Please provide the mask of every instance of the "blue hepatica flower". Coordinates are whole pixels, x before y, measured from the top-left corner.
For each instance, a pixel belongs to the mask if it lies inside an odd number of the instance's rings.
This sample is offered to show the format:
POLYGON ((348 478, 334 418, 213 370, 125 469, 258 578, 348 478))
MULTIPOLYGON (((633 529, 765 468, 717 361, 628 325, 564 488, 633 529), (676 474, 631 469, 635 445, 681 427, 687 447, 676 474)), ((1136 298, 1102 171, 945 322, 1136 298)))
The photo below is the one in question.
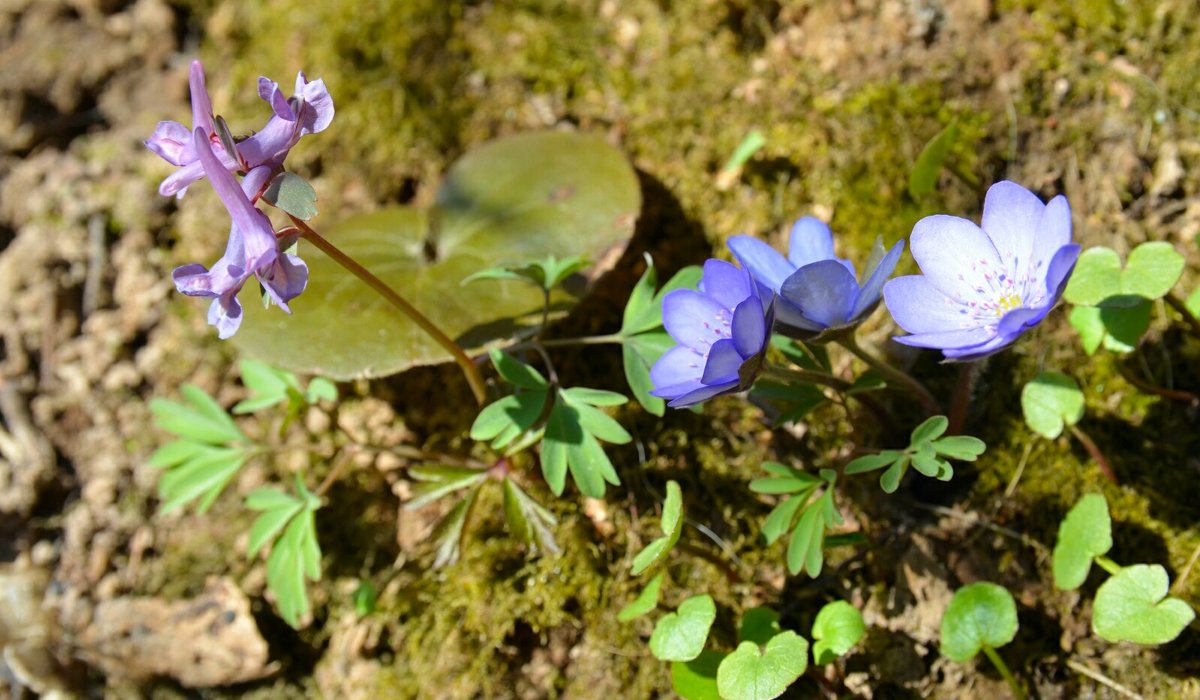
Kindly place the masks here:
POLYGON ((727 262, 711 259, 705 263, 698 290, 677 290, 665 295, 662 310, 663 324, 669 334, 679 345, 667 351, 649 371, 654 388, 653 395, 669 399, 671 407, 687 407, 718 395, 749 389, 760 368, 770 334, 773 305, 769 295, 765 302, 759 289, 747 272, 727 262))
POLYGON ((927 216, 915 225, 911 238, 912 254, 925 275, 905 276, 890 281, 884 288, 885 303, 897 324, 912 335, 894 338, 898 342, 917 347, 941 349, 947 359, 966 361, 990 355, 1012 343, 1022 332, 1040 322, 1060 298, 1080 252, 1080 246, 1071 242, 1071 215, 1067 199, 1060 195, 1045 204, 1029 190, 1004 180, 991 186, 985 198, 981 227, 965 219, 944 215, 927 216))
POLYGON ((860 279, 856 279, 855 266, 851 261, 834 256, 832 232, 828 225, 813 217, 803 217, 793 225, 786 258, 765 242, 751 236, 734 236, 727 242, 733 254, 761 286, 778 294, 775 316, 775 331, 795 338, 814 339, 830 331, 855 326, 878 305, 883 284, 893 272, 903 250, 903 241, 898 242, 885 252, 879 241, 860 279))

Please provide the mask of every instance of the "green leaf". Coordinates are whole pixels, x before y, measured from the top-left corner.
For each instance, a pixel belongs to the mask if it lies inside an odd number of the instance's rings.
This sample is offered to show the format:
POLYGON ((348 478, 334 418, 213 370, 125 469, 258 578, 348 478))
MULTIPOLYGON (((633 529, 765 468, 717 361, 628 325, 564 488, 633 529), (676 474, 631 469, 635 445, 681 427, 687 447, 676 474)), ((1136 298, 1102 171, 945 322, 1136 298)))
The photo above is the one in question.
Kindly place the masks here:
POLYGON ((1154 300, 1166 295, 1176 284, 1184 268, 1184 258, 1169 242, 1146 242, 1132 250, 1123 270, 1118 253, 1106 247, 1091 247, 1080 255, 1063 297, 1075 305, 1114 307, 1128 307, 1136 305, 1143 300, 1154 300))
POLYGON ((654 564, 662 560, 677 542, 681 534, 683 521, 681 490, 678 483, 672 480, 667 482, 667 492, 664 502, 661 524, 663 536, 654 540, 633 558, 631 570, 634 575, 638 575, 654 564))
POLYGON ((1082 585, 1088 574, 1094 557, 1107 553, 1112 548, 1111 521, 1106 500, 1102 494, 1093 493, 1083 496, 1072 508, 1059 526, 1057 539, 1053 552, 1053 571, 1056 587, 1065 590, 1072 590, 1082 585))
POLYGON ((866 628, 862 615, 854 606, 845 601, 833 601, 822 608, 814 621, 812 631, 814 664, 825 665, 846 654, 863 636, 866 628))
POLYGON ((933 440, 941 436, 948 427, 949 423, 948 419, 944 416, 932 416, 926 420, 913 430, 910 442, 911 446, 915 447, 933 440))
POLYGON ((961 663, 967 662, 986 646, 996 648, 1009 643, 1015 636, 1018 626, 1016 606, 1012 596, 1006 589, 993 583, 980 582, 968 585, 956 591, 943 617, 941 625, 942 653, 951 660, 961 663))
POLYGON ((148 461, 149 466, 159 468, 167 468, 183 463, 192 458, 211 449, 210 445, 187 440, 177 440, 162 445, 152 454, 148 461))
POLYGON ((239 449, 207 447, 206 449, 179 465, 173 467, 160 478, 157 491, 162 501, 159 512, 165 514, 173 511, 199 498, 197 512, 205 513, 235 474, 244 464, 249 456, 239 449))
MULTIPOLYGON (((507 396, 485 407, 479 414, 472 425, 470 436, 473 440, 483 441, 492 440, 493 449, 502 450, 524 432, 533 430, 545 411, 547 402, 555 395, 545 389, 527 391, 519 394, 507 396)), ((512 454, 518 450, 509 450, 507 454, 512 454)))
POLYGON ((1071 311, 1067 319, 1080 335, 1084 349, 1089 355, 1094 353, 1101 345, 1111 351, 1124 354, 1135 350, 1142 336, 1149 327, 1151 312, 1151 305, 1149 301, 1142 301, 1132 306, 1108 308, 1076 306, 1071 311))
POLYGON ((935 449, 930 442, 923 442, 916 451, 910 454, 913 467, 919 472, 928 477, 948 480, 948 475, 952 475, 952 470, 947 462, 937 458, 935 449))
POLYGON ((772 335, 770 344, 777 349, 789 360, 803 369, 827 373, 831 371, 832 367, 826 346, 819 344, 804 344, 799 341, 779 335, 772 335))
POLYGON ((289 504, 266 510, 255 519, 250 532, 247 553, 248 558, 254 558, 265 545, 274 540, 294 516, 303 509, 304 503, 291 498, 289 504))
POLYGON ((281 617, 293 628, 298 628, 300 621, 310 610, 305 581, 317 581, 320 577, 320 552, 315 533, 315 520, 313 510, 304 509, 288 523, 281 537, 277 540, 267 561, 267 587, 274 594, 281 617))
POLYGON ((226 412, 210 396, 197 386, 189 383, 182 386, 180 390, 188 404, 182 404, 162 399, 151 399, 150 408, 155 417, 158 427, 177 436, 188 438, 198 442, 221 445, 237 442, 247 442, 246 438, 226 412))
POLYGON ((263 199, 299 219, 307 221, 317 215, 316 201, 317 197, 315 189, 305 180, 294 173, 283 171, 272 180, 263 194, 263 199))
POLYGON ((889 494, 894 493, 898 488, 901 480, 906 472, 910 462, 910 457, 907 455, 902 455, 889 466, 880 477, 880 484, 883 491, 889 494))
POLYGON ((739 629, 738 642, 751 642, 760 646, 766 644, 783 630, 779 627, 779 614, 770 608, 760 606, 747 610, 744 614, 739 629))
POLYGON ((768 546, 773 543, 786 532, 791 529, 796 514, 807 501, 809 493, 792 496, 779 503, 768 515, 762 527, 762 532, 768 546))
POLYGON ((910 173, 908 188, 912 197, 919 198, 932 192, 936 185, 938 176, 950 152, 959 135, 958 119, 952 119, 949 124, 937 133, 924 147, 918 156, 910 173))
POLYGON ((306 393, 306 398, 309 404, 314 404, 322 400, 333 402, 338 399, 338 391, 336 385, 327 379, 320 377, 315 377, 309 381, 306 393))
POLYGON ((459 558, 461 545, 466 521, 477 497, 480 487, 477 485, 468 491, 462 500, 457 503, 435 527, 431 537, 434 542, 435 550, 435 557, 433 568, 439 568, 454 563, 459 558))
POLYGON ((1027 425, 1035 432, 1049 439, 1055 439, 1063 432, 1064 427, 1076 424, 1082 417, 1084 410, 1084 396, 1073 378, 1059 372, 1043 372, 1037 376, 1024 387, 1021 397, 1021 404, 1027 425))
POLYGON ((1200 319, 1200 287, 1197 287, 1187 298, 1185 301, 1185 306, 1190 314, 1194 317, 1200 319))
MULTIPOLYGON (((353 217, 321 231, 342 250, 383 280, 469 352, 532 330, 540 324, 544 292, 519 281, 499 281, 483 292, 476 286, 461 287, 461 279, 502 259, 528 260, 581 255, 596 260, 628 240, 641 205, 637 178, 627 159, 598 135, 555 131, 517 135, 488 144, 466 155, 448 171, 430 211, 399 207, 353 217)), ((328 256, 306 254, 302 251, 310 270, 307 290, 290 303, 292 315, 244 303, 246 317, 234 341, 243 352, 291 371, 318 374, 337 380, 385 376, 415 366, 451 360, 449 352, 328 256)), ((550 297, 554 317, 561 316, 576 298, 558 289, 550 297)), ((256 300, 257 284, 243 292, 256 300)))
POLYGON ((650 394, 655 388, 649 376, 649 371, 658 357, 650 360, 635 339, 631 339, 624 342, 622 346, 622 356, 623 368, 627 382, 635 398, 647 412, 660 417, 664 415, 666 402, 661 398, 650 394))
POLYGON ((271 487, 265 487, 254 490, 246 496, 245 503, 248 509, 263 511, 289 507, 295 504, 303 505, 303 502, 291 495, 277 488, 271 487))
POLYGON ((689 598, 683 601, 676 612, 667 614, 657 622, 649 641, 650 652, 661 661, 689 661, 698 657, 704 647, 711 626, 715 618, 715 603, 709 595, 701 595, 689 598))
POLYGON ((493 348, 489 352, 490 357, 500 376, 508 382, 517 386, 533 390, 544 389, 548 386, 548 382, 536 369, 497 349, 493 348))
POLYGON ((243 383, 251 392, 251 396, 235 405, 231 411, 235 414, 243 414, 253 412, 288 400, 288 388, 296 388, 298 383, 294 375, 278 370, 260 361, 245 358, 239 363, 243 383))
POLYGON ((557 520, 552 513, 534 500, 511 479, 506 477, 503 482, 504 496, 504 511, 510 532, 527 545, 536 550, 555 555, 561 551, 554 538, 553 529, 557 524, 557 520))
POLYGON ((630 436, 617 424, 582 402, 582 397, 589 397, 589 404, 603 396, 621 396, 610 392, 600 392, 595 389, 571 393, 559 392, 560 400, 555 402, 546 425, 542 448, 542 469, 548 484, 555 495, 561 495, 565 485, 565 471, 569 470, 580 491, 588 497, 603 498, 606 483, 618 485, 619 481, 610 461, 590 428, 601 430, 601 437, 613 442, 627 442, 630 436), (598 415, 611 422, 603 422, 598 415))
POLYGON ((903 456, 902 452, 890 450, 886 450, 874 455, 864 455, 853 460, 846 465, 845 472, 847 475, 851 475, 873 471, 894 463, 903 456))
POLYGON ((1099 587, 1095 598, 1093 616, 1093 629, 1098 636, 1112 642, 1127 641, 1145 645, 1163 644, 1176 638, 1195 617, 1195 612, 1185 601, 1167 596, 1169 580, 1165 569, 1159 565, 1139 564, 1123 568, 1099 587))
POLYGON ((970 436, 948 436, 932 442, 932 446, 937 453, 951 459, 962 461, 975 461, 986 449, 986 444, 980 439, 970 436))
POLYGON ((576 405, 583 403, 595 406, 615 406, 622 405, 628 402, 628 398, 617 392, 581 387, 572 387, 561 390, 566 398, 576 405))
POLYGON ((622 323, 620 333, 625 336, 632 336, 655 328, 661 325, 660 309, 654 306, 654 297, 657 284, 657 272, 649 255, 645 253, 646 269, 632 290, 623 312, 622 323))
POLYGON ((619 622, 627 622, 649 613, 657 607, 664 578, 664 574, 660 572, 651 579, 635 600, 620 610, 617 617, 619 622))
POLYGON ((805 509, 791 537, 786 557, 788 569, 794 575, 804 570, 812 579, 819 575, 823 565, 823 545, 825 525, 820 508, 810 506, 805 509))
POLYGON ((718 691, 724 700, 771 700, 783 694, 806 670, 808 662, 808 642, 791 630, 776 635, 760 650, 759 645, 752 642, 743 642, 720 663, 717 676, 718 691))
POLYGON ((352 596, 356 614, 360 618, 364 618, 372 614, 376 610, 377 596, 377 590, 370 580, 362 580, 356 588, 352 596))
POLYGON ((487 479, 489 473, 486 469, 441 465, 421 465, 409 469, 408 475, 419 482, 413 486, 413 497, 403 505, 403 509, 409 511, 419 509, 447 495, 480 483, 487 479))
POLYGON ((706 649, 696 658, 687 662, 675 662, 671 664, 672 687, 677 694, 685 700, 721 700, 717 686, 717 675, 719 666, 727 653, 706 649))
POLYGON ((460 285, 466 285, 472 282, 488 279, 493 280, 523 280, 541 289, 548 291, 559 285, 571 275, 586 267, 588 263, 584 256, 573 256, 560 260, 554 254, 542 259, 523 264, 517 264, 488 268, 470 275, 461 281, 460 285))

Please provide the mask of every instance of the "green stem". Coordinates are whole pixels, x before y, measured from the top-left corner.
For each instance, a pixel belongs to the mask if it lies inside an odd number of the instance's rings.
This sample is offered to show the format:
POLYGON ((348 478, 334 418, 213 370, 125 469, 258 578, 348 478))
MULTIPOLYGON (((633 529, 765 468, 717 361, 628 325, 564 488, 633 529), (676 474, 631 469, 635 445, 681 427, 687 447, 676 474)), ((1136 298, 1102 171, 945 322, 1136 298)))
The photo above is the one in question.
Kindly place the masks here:
POLYGON ((479 405, 483 405, 486 400, 486 392, 484 380, 478 366, 467 356, 464 350, 423 314, 414 307, 392 288, 311 228, 302 220, 290 215, 288 216, 300 231, 303 238, 307 240, 340 265, 357 277, 410 319, 451 354, 462 370, 479 405))
POLYGON ((852 387, 851 383, 828 374, 809 370, 786 368, 768 364, 763 366, 760 372, 761 377, 787 383, 810 383, 828 387, 845 394, 852 387))
POLYGON ((1094 562, 1111 575, 1115 575, 1121 571, 1122 567, 1107 557, 1102 555, 1094 556, 1094 562))
POLYGON ((506 351, 513 352, 532 349, 536 346, 540 346, 544 348, 567 347, 575 347, 608 344, 621 344, 626 338, 619 334, 609 334, 607 335, 588 336, 569 338, 541 339, 522 342, 505 348, 506 351))
POLYGON ((1010 687, 1018 700, 1025 700, 1026 696, 1024 692, 1002 659, 992 647, 988 645, 983 645, 982 649, 994 666, 1010 687))
POLYGON ((886 378, 908 389, 923 406, 929 416, 941 414, 942 410, 939 403, 924 385, 910 375, 904 372, 860 347, 853 335, 848 335, 836 341, 869 366, 879 372, 886 378))

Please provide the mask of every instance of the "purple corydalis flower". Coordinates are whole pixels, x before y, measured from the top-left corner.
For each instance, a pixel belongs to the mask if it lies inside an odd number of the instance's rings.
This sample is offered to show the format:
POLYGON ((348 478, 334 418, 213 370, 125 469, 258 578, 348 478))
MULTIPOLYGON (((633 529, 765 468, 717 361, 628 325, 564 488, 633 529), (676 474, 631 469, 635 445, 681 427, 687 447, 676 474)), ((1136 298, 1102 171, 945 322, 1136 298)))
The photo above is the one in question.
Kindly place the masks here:
POLYGON ((1080 246, 1071 242, 1071 214, 1067 199, 1060 194, 1045 205, 1034 193, 1010 181, 995 183, 986 194, 980 227, 968 220, 946 215, 929 216, 916 223, 911 238, 911 251, 924 275, 903 276, 888 282, 883 291, 887 307, 898 325, 912 335, 894 338, 898 342, 917 347, 941 349, 948 360, 974 360, 990 355, 1012 343, 1022 332, 1040 322, 1060 298, 1080 252, 1080 246))
POLYGON ((193 135, 198 160, 233 221, 225 253, 210 271, 196 263, 175 268, 173 275, 178 291, 186 295, 213 299, 207 322, 217 327, 220 339, 230 338, 240 327, 243 315, 237 295, 251 276, 256 276, 274 302, 290 313, 287 302, 299 295, 307 285, 308 268, 300 258, 280 251, 273 226, 267 216, 252 205, 251 197, 265 185, 265 176, 271 175, 265 168, 252 171, 240 185, 215 154, 203 129, 196 128, 193 135))
MULTIPOLYGON (((236 144, 236 159, 227 154, 216 131, 210 98, 207 93, 203 68, 199 61, 192 61, 189 76, 194 128, 203 128, 209 145, 225 169, 235 172, 247 172, 264 167, 270 176, 280 169, 288 153, 304 135, 323 131, 334 117, 334 105, 322 79, 309 82, 302 71, 296 78, 296 94, 290 99, 284 98, 276 83, 260 76, 258 90, 260 97, 270 105, 274 114, 262 130, 236 144)), ((147 147, 180 169, 163 180, 158 191, 165 196, 183 196, 189 185, 204 177, 206 172, 198 159, 192 131, 178 122, 162 121, 145 143, 147 147)), ((269 177, 263 176, 264 186, 269 177)))
POLYGON ((687 407, 718 395, 748 389, 760 368, 770 334, 773 304, 769 300, 764 304, 758 287, 746 272, 727 262, 711 259, 705 263, 698 290, 675 290, 663 299, 662 315, 664 327, 678 345, 665 353, 650 370, 651 381, 655 387, 653 395, 669 399, 671 407, 687 407))
POLYGON ((854 263, 835 256, 831 228, 818 219, 808 216, 798 220, 792 227, 787 259, 764 241, 751 236, 734 236, 727 243, 733 254, 759 284, 779 295, 775 315, 775 330, 785 335, 802 339, 816 339, 827 332, 855 326, 878 305, 883 284, 893 272, 903 250, 903 241, 898 242, 885 252, 881 242, 877 242, 860 281, 856 279, 854 263))

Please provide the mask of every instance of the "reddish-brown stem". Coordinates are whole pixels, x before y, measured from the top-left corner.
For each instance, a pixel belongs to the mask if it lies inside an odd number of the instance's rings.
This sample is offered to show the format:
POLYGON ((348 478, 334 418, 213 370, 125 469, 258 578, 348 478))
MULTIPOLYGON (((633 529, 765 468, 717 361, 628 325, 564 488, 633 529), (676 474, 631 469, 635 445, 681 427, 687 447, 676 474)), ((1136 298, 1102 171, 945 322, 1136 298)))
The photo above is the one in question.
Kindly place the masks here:
POLYGON ((977 362, 968 362, 960 364, 956 383, 948 415, 948 423, 947 435, 958 435, 962 433, 965 425, 966 416, 979 374, 981 365, 977 362))
POLYGON ((1197 319, 1188 308, 1185 302, 1172 293, 1168 293, 1163 298, 1166 303, 1180 313, 1193 335, 1200 339, 1200 319, 1197 319))
POLYGON ((1073 436, 1081 443, 1092 459, 1096 461, 1103 475, 1114 485, 1118 484, 1118 480, 1110 464, 1107 459, 1092 439, 1081 429, 1074 425, 1069 426, 1069 428, 1073 436))
POLYGON ((1118 370, 1121 376, 1129 383, 1145 393, 1161 396, 1175 400, 1184 401, 1194 404, 1200 404, 1200 396, 1192 392, 1161 387, 1139 378, 1132 372, 1118 362, 1118 370))
POLYGON ((483 405, 486 400, 486 392, 484 380, 478 367, 458 344, 450 338, 436 325, 401 296, 395 290, 311 228, 302 220, 290 215, 288 216, 299 230, 302 238, 307 240, 340 265, 357 277, 415 323, 426 333, 450 353, 462 370, 479 405, 483 405))

